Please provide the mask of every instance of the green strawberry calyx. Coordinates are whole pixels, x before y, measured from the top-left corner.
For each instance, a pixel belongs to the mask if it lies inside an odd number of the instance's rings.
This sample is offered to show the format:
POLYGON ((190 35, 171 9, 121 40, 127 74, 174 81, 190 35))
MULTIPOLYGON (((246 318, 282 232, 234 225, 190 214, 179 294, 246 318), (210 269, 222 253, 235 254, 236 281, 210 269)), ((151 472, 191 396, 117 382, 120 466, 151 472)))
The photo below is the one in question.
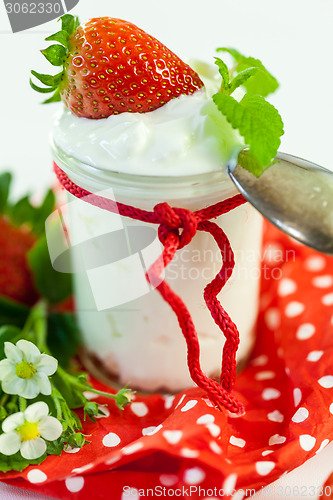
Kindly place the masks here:
MULTIPOLYGON (((61 30, 47 37, 45 40, 58 42, 57 44, 53 44, 41 51, 41 52, 50 63, 54 66, 63 66, 69 52, 69 39, 79 25, 78 17, 73 16, 70 14, 66 14, 59 18, 61 21, 61 30)), ((30 78, 30 85, 32 89, 40 93, 53 93, 52 97, 42 102, 45 103, 57 102, 61 100, 59 86, 65 75, 65 69, 63 67, 62 71, 54 75, 42 74, 32 70, 31 74, 41 82, 46 87, 38 87, 30 78)))

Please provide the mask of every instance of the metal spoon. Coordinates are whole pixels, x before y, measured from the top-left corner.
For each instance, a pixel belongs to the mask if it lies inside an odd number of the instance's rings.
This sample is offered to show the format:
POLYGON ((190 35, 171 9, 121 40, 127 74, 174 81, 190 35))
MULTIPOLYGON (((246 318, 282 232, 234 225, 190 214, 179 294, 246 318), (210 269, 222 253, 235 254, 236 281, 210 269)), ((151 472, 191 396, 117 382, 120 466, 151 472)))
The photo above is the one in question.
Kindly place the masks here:
POLYGON ((238 189, 249 202, 266 218, 285 233, 306 245, 326 254, 333 255, 333 172, 310 162, 285 153, 279 153, 276 157, 277 163, 270 167, 258 178, 238 165, 234 168, 228 167, 228 173, 238 189))

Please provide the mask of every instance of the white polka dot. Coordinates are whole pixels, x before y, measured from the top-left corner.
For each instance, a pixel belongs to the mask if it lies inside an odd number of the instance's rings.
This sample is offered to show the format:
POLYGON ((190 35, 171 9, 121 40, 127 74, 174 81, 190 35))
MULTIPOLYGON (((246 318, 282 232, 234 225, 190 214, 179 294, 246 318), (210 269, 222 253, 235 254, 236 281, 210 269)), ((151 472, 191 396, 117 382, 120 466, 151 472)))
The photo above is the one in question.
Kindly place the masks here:
POLYGON ((65 483, 66 487, 70 492, 75 493, 82 490, 84 486, 84 478, 81 476, 76 476, 78 477, 73 477, 65 479, 65 483))
POLYGON ((293 391, 294 403, 295 407, 297 407, 301 401, 302 397, 302 393, 300 389, 299 388, 295 388, 293 391))
POLYGON ((251 364, 254 366, 264 366, 268 361, 268 356, 264 354, 263 354, 251 360, 251 364))
POLYGON ((230 444, 231 444, 238 447, 243 448, 245 446, 246 442, 244 439, 238 438, 234 436, 231 436, 229 440, 230 444))
POLYGON ((322 351, 312 351, 308 354, 307 359, 307 361, 313 362, 317 362, 322 356, 324 352, 322 351))
POLYGON ((200 483, 205 479, 206 475, 203 469, 202 469, 198 467, 195 467, 185 470, 184 475, 184 482, 190 485, 195 485, 200 483))
POLYGON ((321 275, 323 276, 318 276, 314 278, 313 277, 312 283, 315 287, 320 288, 328 288, 332 286, 333 284, 333 276, 331 275, 321 275))
POLYGON ((211 414, 205 414, 203 415, 197 419, 197 424, 206 424, 213 423, 215 419, 215 417, 211 414))
POLYGON ((256 373, 255 378, 256 380, 261 381, 267 380, 275 378, 276 374, 275 372, 271 371, 263 371, 256 373))
POLYGON ((107 447, 113 447, 117 446, 120 442, 121 441, 119 436, 116 434, 111 432, 104 436, 103 440, 102 441, 104 446, 107 447))
POLYGON ((316 438, 313 437, 313 436, 306 434, 304 435, 299 436, 299 440, 301 448, 305 451, 310 451, 315 446, 316 442, 316 438))
POLYGON ((331 375, 321 377, 318 381, 319 385, 320 385, 324 388, 332 388, 333 386, 333 376, 331 375))
POLYGON ((146 404, 142 402, 134 402, 130 404, 130 408, 135 415, 139 417, 143 417, 147 415, 148 413, 148 408, 146 404))
POLYGON ((284 421, 284 416, 280 411, 276 410, 267 414, 267 416, 268 420, 275 422, 279 422, 280 423, 284 421))
POLYGON ((176 408, 178 408, 185 398, 185 396, 187 395, 183 394, 178 402, 175 407, 176 408))
POLYGON ((69 445, 67 443, 64 448, 64 452, 74 454, 74 453, 78 453, 79 452, 81 448, 77 447, 73 448, 69 445))
POLYGON ((290 377, 290 372, 291 374, 289 367, 285 367, 285 372, 288 377, 290 377))
POLYGON ((150 436, 155 434, 163 427, 162 424, 157 425, 159 426, 150 426, 142 429, 142 432, 143 436, 150 436))
POLYGON ((180 430, 166 430, 162 433, 164 437, 169 444, 177 444, 181 439, 183 435, 182 431, 180 430))
POLYGON ((266 456, 272 453, 274 453, 274 450, 266 450, 262 452, 262 456, 266 456))
POLYGON ((138 441, 125 447, 121 450, 123 454, 128 455, 135 453, 140 450, 144 447, 144 444, 140 441, 138 441))
POLYGON ((319 448, 315 453, 317 454, 319 453, 329 444, 330 440, 328 439, 324 439, 321 444, 319 448))
POLYGON ((312 272, 320 271, 325 267, 326 263, 324 257, 320 256, 312 256, 305 260, 305 268, 309 271, 314 271, 312 272))
POLYGON ((303 303, 296 301, 291 301, 285 308, 285 315, 290 318, 291 318, 295 317, 299 315, 305 310, 305 306, 303 303))
POLYGON ((87 471, 94 467, 94 465, 95 464, 91 463, 89 464, 88 464, 78 468, 74 468, 72 471, 72 473, 77 474, 82 474, 82 473, 87 471))
POLYGON ((267 401, 279 398, 281 396, 281 392, 278 390, 274 388, 267 388, 263 390, 262 394, 262 398, 266 401, 267 401))
POLYGON ((332 403, 329 408, 330 413, 333 414, 333 403, 332 403))
POLYGON ((42 471, 38 469, 31 469, 27 474, 27 478, 29 481, 29 482, 34 484, 41 483, 47 480, 47 475, 42 471))
POLYGON ((115 455, 111 457, 107 460, 105 462, 106 465, 111 465, 117 462, 122 458, 120 454, 115 454, 115 455))
POLYGON ((315 331, 316 330, 314 325, 310 323, 305 323, 301 325, 300 325, 297 330, 296 333, 296 338, 299 340, 304 340, 308 339, 314 335, 315 331))
POLYGON ((322 302, 325 306, 329 306, 333 305, 333 293, 331 293, 324 295, 322 298, 322 302))
POLYGON ((282 297, 289 295, 293 293, 297 290, 297 285, 295 281, 289 278, 283 278, 280 282, 278 288, 278 294, 282 297))
POLYGON ((218 444, 214 441, 210 441, 209 444, 210 449, 215 453, 217 454, 221 454, 222 452, 222 450, 218 444))
POLYGON ((178 484, 177 483, 179 479, 177 475, 173 474, 161 474, 159 478, 162 485, 168 487, 170 487, 176 484, 178 484))
POLYGON ((198 402, 197 400, 192 400, 188 401, 181 409, 181 412, 185 412, 193 408, 198 402))
POLYGON ((258 461, 260 462, 256 462, 255 466, 258 474, 262 476, 266 476, 267 475, 274 469, 275 465, 275 463, 271 461, 258 461))
POLYGON ((169 396, 165 396, 165 409, 170 409, 172 407, 175 397, 174 395, 167 395, 169 396))
POLYGON ((213 423, 211 423, 207 425, 207 428, 212 436, 215 437, 219 436, 221 432, 221 430, 219 426, 213 423))
POLYGON ((280 434, 276 434, 272 436, 271 436, 269 440, 269 446, 278 445, 276 444, 281 444, 285 443, 286 439, 286 437, 284 436, 278 435, 280 434))
POLYGON ((214 405, 211 400, 210 400, 207 398, 203 398, 203 400, 206 404, 208 407, 214 407, 214 405))
POLYGON ((300 407, 293 416, 292 419, 292 421, 296 423, 300 423, 306 420, 309 416, 309 411, 304 407, 300 407))
POLYGON ((223 484, 223 488, 225 496, 226 495, 231 495, 231 494, 235 488, 238 477, 237 474, 233 473, 234 474, 230 474, 225 480, 223 484))
POLYGON ((279 309, 275 308, 269 308, 266 312, 264 318, 265 318, 265 322, 268 328, 272 330, 275 330, 280 326, 281 316, 279 309))
POLYGON ((99 414, 94 418, 106 418, 110 416, 110 412, 108 408, 106 406, 102 405, 98 405, 99 414))
POLYGON ((140 500, 142 497, 137 489, 132 487, 123 492, 121 496, 121 500, 129 500, 127 499, 134 500, 140 500))
POLYGON ((180 453, 183 457, 190 458, 196 458, 200 455, 199 451, 192 449, 186 448, 182 448, 180 452, 180 453))

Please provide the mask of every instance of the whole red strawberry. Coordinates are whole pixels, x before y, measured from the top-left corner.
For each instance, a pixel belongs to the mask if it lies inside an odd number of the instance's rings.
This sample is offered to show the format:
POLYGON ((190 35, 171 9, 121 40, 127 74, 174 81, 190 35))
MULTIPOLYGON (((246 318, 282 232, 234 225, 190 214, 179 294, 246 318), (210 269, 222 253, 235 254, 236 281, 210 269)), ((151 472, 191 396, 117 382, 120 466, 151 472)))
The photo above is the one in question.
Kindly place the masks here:
POLYGON ((0 295, 7 297, 19 302, 29 305, 34 304, 38 298, 38 295, 32 279, 31 271, 28 265, 27 254, 38 238, 30 232, 25 226, 15 227, 7 217, 0 215, 0 295))
POLYGON ((153 111, 172 99, 183 94, 191 94, 203 86, 198 74, 160 42, 130 22, 118 19, 106 17, 92 19, 79 27, 77 19, 67 14, 61 18, 63 30, 45 39, 59 42, 42 51, 46 58, 55 66, 63 65, 63 71, 54 76, 39 74, 32 70, 32 74, 48 87, 40 88, 31 82, 31 87, 40 92, 55 92, 53 96, 45 102, 62 101, 77 116, 97 119, 124 112, 146 112, 153 111))

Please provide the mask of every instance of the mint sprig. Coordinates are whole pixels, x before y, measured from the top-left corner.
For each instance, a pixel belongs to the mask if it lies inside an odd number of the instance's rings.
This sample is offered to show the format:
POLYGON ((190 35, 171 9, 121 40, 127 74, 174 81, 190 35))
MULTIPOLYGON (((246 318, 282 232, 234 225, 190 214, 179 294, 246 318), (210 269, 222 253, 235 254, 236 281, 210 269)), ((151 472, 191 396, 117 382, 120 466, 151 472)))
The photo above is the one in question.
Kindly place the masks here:
POLYGON ((218 51, 228 51, 233 57, 237 64, 230 70, 222 59, 216 58, 215 62, 218 66, 222 81, 220 92, 213 95, 213 101, 218 109, 234 129, 238 130, 239 134, 243 137, 247 151, 242 151, 238 158, 238 163, 256 176, 260 176, 273 162, 280 144, 280 138, 283 134, 283 122, 277 109, 264 98, 267 94, 276 90, 278 84, 276 80, 258 59, 244 56, 234 49, 219 48, 218 51), (239 87, 243 87, 247 91, 239 102, 231 94, 239 87))
MULTIPOLYGON (((61 21, 61 30, 49 36, 44 40, 49 41, 53 41, 58 43, 52 45, 41 51, 45 58, 54 66, 63 66, 68 55, 69 51, 69 39, 79 25, 79 19, 70 14, 66 14, 58 19, 61 21)), ((32 70, 30 73, 46 87, 41 87, 37 85, 30 79, 30 85, 32 89, 40 93, 53 93, 52 97, 42 102, 45 103, 57 102, 61 100, 59 88, 63 79, 64 69, 62 71, 54 75, 42 74, 32 70)))
POLYGON ((271 93, 275 92, 279 86, 279 84, 275 77, 271 74, 260 60, 250 56, 250 57, 245 56, 235 49, 231 48, 219 47, 216 52, 225 52, 231 55, 233 62, 232 74, 238 74, 250 68, 256 67, 260 70, 254 77, 242 84, 248 92, 258 94, 264 97, 268 96, 271 93))

